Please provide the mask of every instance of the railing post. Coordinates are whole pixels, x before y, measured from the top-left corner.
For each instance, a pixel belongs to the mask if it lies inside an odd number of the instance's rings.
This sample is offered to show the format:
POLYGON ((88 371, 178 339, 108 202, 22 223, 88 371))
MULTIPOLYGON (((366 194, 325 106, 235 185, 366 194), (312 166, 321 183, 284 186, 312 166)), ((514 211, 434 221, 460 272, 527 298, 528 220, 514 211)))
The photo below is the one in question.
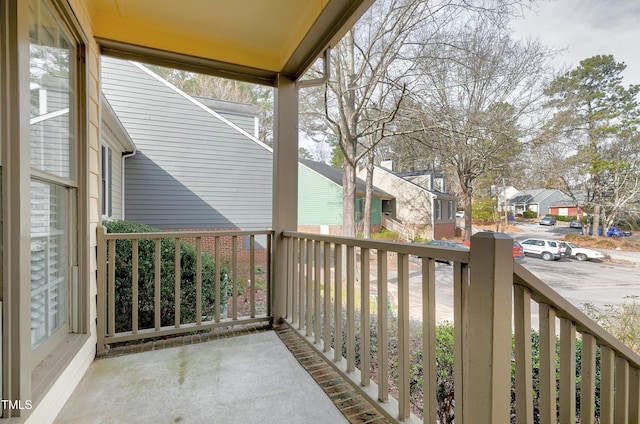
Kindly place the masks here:
POLYGON ((97 228, 97 297, 96 295, 97 303, 97 354, 101 356, 105 351, 106 307, 106 263, 107 257, 105 236, 106 232, 106 228, 99 226, 97 228))
POLYGON ((465 383, 462 388, 456 387, 456 391, 461 390, 465 392, 462 397, 467 403, 462 406, 465 423, 507 423, 510 419, 510 396, 511 384, 510 380, 511 360, 511 325, 512 305, 511 298, 513 279, 512 239, 501 233, 478 233, 471 238, 470 266, 471 270, 468 305, 467 340, 463 347, 466 352, 467 362, 462 365, 466 370, 465 383))

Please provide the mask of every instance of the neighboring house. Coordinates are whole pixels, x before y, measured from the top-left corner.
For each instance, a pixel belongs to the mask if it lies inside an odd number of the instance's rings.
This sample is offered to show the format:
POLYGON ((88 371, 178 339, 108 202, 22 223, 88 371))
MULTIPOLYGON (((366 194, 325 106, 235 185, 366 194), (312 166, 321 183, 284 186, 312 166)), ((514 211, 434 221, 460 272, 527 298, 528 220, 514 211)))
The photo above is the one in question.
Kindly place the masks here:
MULTIPOLYGON (((238 124, 178 89, 143 66, 132 62, 104 57, 102 63, 103 93, 135 145, 138 152, 125 160, 124 201, 124 218, 163 229, 187 228, 192 229, 233 229, 254 230, 271 228, 273 151, 254 137, 255 116, 233 103, 233 109, 225 114, 238 124)), ((225 103, 206 100, 207 104, 222 107, 225 103)))
POLYGON ((493 195, 492 198, 496 199, 497 204, 499 212, 504 212, 505 208, 508 209, 507 204, 507 200, 517 194, 519 190, 512 186, 492 186, 492 191, 493 195))
POLYGON ((549 214, 561 216, 581 217, 585 215, 584 209, 587 193, 583 191, 576 191, 573 198, 570 196, 566 195, 554 203, 549 209, 549 214))
MULTIPOLYGON (((298 226, 301 231, 338 235, 342 234, 343 180, 343 174, 342 169, 332 167, 323 163, 300 158, 299 162, 298 213, 298 226)), ((376 232, 381 229, 382 219, 382 212, 394 200, 392 196, 376 187, 373 188, 371 215, 371 231, 376 232)), ((364 179, 356 178, 356 223, 360 229, 362 225, 362 213, 364 209, 365 193, 366 188, 364 179)))
MULTIPOLYGON (((455 222, 456 198, 442 191, 432 188, 434 187, 446 189, 444 178, 441 174, 435 174, 428 171, 414 171, 406 173, 395 173, 391 169, 380 166, 374 166, 373 184, 388 193, 395 198, 391 203, 383 204, 383 211, 386 215, 408 227, 412 228, 416 234, 433 239, 455 237, 455 222)), ((360 178, 366 178, 366 168, 357 173, 360 178)))
MULTIPOLYGON (((108 181, 103 183, 107 199, 113 199, 103 216, 120 217, 166 230, 180 228, 203 229, 235 229, 250 230, 271 228, 273 150, 256 139, 258 109, 254 106, 189 96, 141 65, 116 59, 103 58, 103 93, 118 117, 107 114, 103 126, 108 129, 102 161, 108 181), (124 171, 124 213, 117 200, 122 183, 117 179, 124 171), (119 164, 126 152, 123 170, 119 164)), ((333 234, 342 234, 342 171, 321 163, 302 160, 299 166, 298 226, 306 231, 333 234)), ((382 202, 391 200, 389 195, 375 189, 372 207, 372 231, 380 230, 382 202)), ((364 200, 364 181, 358 181, 357 219, 360 223, 364 200)))
POLYGON ((535 212, 539 216, 544 216, 550 213, 550 207, 556 205, 558 201, 566 196, 558 189, 530 189, 528 190, 521 190, 507 200, 507 208, 515 214, 521 214, 525 211, 530 211, 535 212))
POLYGON ((100 190, 101 196, 100 211, 103 217, 109 219, 124 219, 123 205, 124 201, 123 183, 124 173, 124 161, 126 157, 135 154, 137 148, 110 105, 103 96, 102 103, 103 111, 101 125, 100 168, 100 175, 101 179, 100 190))

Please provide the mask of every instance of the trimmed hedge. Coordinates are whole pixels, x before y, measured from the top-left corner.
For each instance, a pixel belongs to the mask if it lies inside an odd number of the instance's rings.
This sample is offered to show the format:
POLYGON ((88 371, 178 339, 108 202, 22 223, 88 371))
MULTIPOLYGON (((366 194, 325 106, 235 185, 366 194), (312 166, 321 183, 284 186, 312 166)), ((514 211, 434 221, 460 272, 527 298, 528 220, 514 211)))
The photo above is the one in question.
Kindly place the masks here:
MULTIPOLYGON (((115 296, 115 310, 116 332, 132 331, 132 240, 117 240, 116 245, 115 296)), ((138 303, 139 329, 154 328, 155 246, 155 241, 140 239, 138 248, 139 256, 138 303)), ((180 278, 180 324, 192 323, 196 321, 196 248, 190 243, 180 241, 180 278)), ((175 321, 175 238, 162 238, 161 243, 161 297, 160 304, 161 326, 173 325, 175 321)), ((213 318, 215 310, 215 272, 220 272, 220 306, 224 314, 231 287, 228 270, 222 265, 218 271, 213 256, 203 252, 201 256, 202 264, 202 310, 203 320, 209 320, 213 318)), ((109 233, 133 233, 160 232, 157 228, 123 220, 102 223, 109 233)))

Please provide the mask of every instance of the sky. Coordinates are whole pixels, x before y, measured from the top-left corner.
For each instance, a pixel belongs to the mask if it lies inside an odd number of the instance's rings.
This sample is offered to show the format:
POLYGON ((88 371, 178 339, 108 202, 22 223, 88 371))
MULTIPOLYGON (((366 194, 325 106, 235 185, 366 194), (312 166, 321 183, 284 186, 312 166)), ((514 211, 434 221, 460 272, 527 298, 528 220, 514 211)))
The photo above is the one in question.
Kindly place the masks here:
POLYGON ((514 21, 512 25, 517 34, 523 37, 529 35, 556 49, 564 49, 557 57, 557 64, 572 69, 578 66, 581 60, 597 55, 612 54, 617 62, 623 62, 628 66, 623 73, 623 85, 640 84, 640 0, 538 0, 533 11, 526 11, 524 19, 514 21))

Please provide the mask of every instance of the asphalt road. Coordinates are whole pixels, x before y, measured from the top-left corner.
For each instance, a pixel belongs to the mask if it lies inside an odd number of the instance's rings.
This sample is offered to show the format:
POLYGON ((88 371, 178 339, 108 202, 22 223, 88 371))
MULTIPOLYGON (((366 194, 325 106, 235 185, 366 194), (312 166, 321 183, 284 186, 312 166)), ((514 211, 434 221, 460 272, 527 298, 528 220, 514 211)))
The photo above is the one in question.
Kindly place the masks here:
MULTIPOLYGON (((602 308, 624 302, 626 296, 636 295, 640 296, 640 253, 625 253, 626 263, 596 262, 592 261, 580 262, 574 259, 563 259, 559 261, 548 262, 537 258, 527 257, 523 265, 534 274, 577 307, 582 309, 586 303, 602 308)), ((437 263, 436 268, 436 320, 453 320, 452 266, 437 263)), ((410 314, 412 318, 422 320, 422 299, 420 259, 412 258, 412 270, 410 270, 410 314)), ((536 224, 520 224, 523 232, 511 234, 514 239, 521 240, 531 237, 562 238, 569 232, 578 232, 563 226, 547 227, 536 224)), ((393 300, 397 299, 397 280, 394 271, 389 270, 390 281, 389 290, 393 300)), ((616 253, 611 250, 604 253, 616 253)), ((534 314, 538 311, 534 309, 534 314)))

